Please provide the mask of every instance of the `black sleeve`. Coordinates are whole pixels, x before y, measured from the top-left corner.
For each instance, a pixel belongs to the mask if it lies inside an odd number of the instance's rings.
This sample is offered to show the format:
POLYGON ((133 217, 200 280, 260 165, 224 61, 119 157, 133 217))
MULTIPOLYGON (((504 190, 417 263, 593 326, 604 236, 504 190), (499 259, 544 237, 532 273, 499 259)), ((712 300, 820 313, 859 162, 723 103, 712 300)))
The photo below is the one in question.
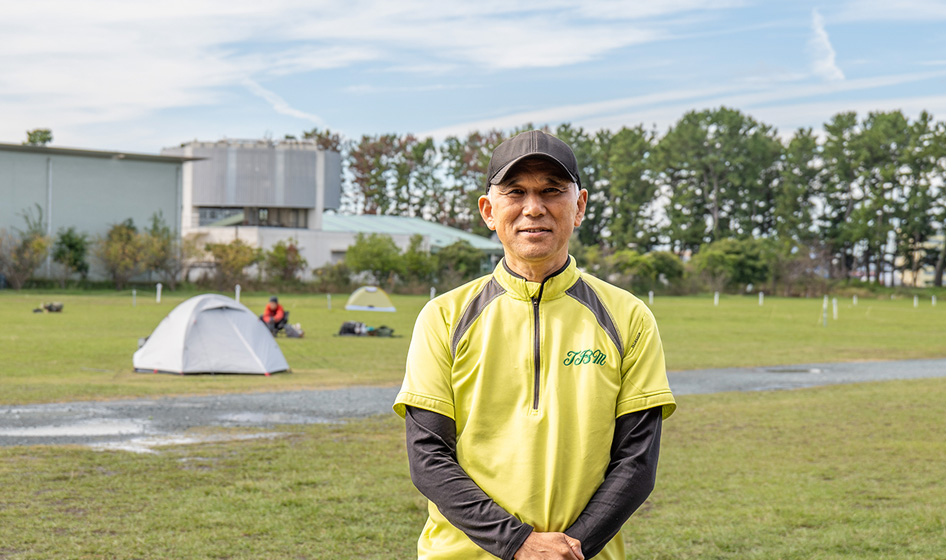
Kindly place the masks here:
POLYGON ((582 551, 586 559, 594 558, 617 533, 629 518, 644 502, 654 488, 656 475, 662 424, 662 411, 660 407, 623 415, 617 418, 611 450, 611 458, 604 481, 594 494, 579 517, 564 533, 582 542, 582 551))
POLYGON ((448 521, 463 532, 476 544, 488 552, 505 560, 510 560, 532 532, 532 527, 518 520, 493 501, 468 475, 459 464, 456 457, 456 426, 453 420, 439 413, 408 406, 406 416, 406 428, 407 448, 412 481, 421 493, 434 503, 448 521))

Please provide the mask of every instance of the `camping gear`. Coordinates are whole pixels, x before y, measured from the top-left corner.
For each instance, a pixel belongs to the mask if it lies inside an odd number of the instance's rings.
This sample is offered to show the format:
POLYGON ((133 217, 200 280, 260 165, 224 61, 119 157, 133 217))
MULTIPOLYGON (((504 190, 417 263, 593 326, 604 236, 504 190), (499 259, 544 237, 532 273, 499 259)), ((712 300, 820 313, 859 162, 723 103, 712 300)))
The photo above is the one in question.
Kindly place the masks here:
POLYGON ((283 329, 286 334, 287 338, 301 338, 304 336, 304 332, 302 328, 300 323, 290 324, 287 323, 283 329))
POLYGON ((379 287, 373 286, 363 286, 354 291, 349 298, 346 304, 345 310, 383 311, 390 312, 396 311, 387 293, 379 287))
POLYGON ((394 337, 393 333, 393 329, 383 324, 377 328, 369 326, 362 322, 354 321, 345 321, 342 324, 338 333, 339 336, 365 336, 388 337, 394 337))
POLYGON ((184 301, 168 314, 134 354, 133 363, 135 370, 183 374, 204 373, 232 373, 269 375, 276 372, 289 370, 289 366, 273 336, 253 312, 243 305, 228 297, 215 294, 203 294, 184 301))

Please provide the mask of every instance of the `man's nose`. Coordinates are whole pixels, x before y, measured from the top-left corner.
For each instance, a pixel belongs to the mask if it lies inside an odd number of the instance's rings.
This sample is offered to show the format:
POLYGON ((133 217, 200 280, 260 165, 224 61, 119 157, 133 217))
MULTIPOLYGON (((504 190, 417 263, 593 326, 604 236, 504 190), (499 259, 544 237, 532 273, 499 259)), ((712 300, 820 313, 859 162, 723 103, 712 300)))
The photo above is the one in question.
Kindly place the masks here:
POLYGON ((545 207, 541 196, 535 193, 526 195, 523 208, 523 214, 527 216, 534 217, 545 215, 545 207))

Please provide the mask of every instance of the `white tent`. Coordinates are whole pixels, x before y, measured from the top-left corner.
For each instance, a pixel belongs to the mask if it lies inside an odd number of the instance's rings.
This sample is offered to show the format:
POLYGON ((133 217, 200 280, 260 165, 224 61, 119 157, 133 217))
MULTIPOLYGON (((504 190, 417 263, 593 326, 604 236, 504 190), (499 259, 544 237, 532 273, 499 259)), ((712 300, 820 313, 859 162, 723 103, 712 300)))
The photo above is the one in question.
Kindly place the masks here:
POLYGON ((243 305, 228 297, 215 294, 204 294, 188 299, 176 307, 164 318, 144 344, 134 354, 133 363, 135 370, 185 374, 196 373, 239 373, 268 375, 275 372, 288 370, 289 366, 273 336, 255 314, 243 305))

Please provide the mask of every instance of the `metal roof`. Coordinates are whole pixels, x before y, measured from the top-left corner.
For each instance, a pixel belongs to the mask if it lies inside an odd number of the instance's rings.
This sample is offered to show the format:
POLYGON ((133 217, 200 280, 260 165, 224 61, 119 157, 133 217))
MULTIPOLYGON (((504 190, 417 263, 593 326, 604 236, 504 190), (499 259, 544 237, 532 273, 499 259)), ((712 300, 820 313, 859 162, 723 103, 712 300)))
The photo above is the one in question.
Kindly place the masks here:
POLYGON ((24 152, 48 155, 59 155, 106 159, 124 159, 136 161, 145 161, 171 163, 181 163, 203 159, 201 158, 133 153, 64 148, 29 145, 0 143, 0 151, 17 152, 24 152))
POLYGON ((393 235, 398 234, 408 235, 419 234, 429 237, 432 249, 440 249, 462 240, 469 242, 473 247, 492 254, 503 254, 502 244, 480 236, 440 224, 426 221, 420 218, 384 215, 346 215, 325 213, 322 217, 322 231, 331 232, 374 233, 393 235))

